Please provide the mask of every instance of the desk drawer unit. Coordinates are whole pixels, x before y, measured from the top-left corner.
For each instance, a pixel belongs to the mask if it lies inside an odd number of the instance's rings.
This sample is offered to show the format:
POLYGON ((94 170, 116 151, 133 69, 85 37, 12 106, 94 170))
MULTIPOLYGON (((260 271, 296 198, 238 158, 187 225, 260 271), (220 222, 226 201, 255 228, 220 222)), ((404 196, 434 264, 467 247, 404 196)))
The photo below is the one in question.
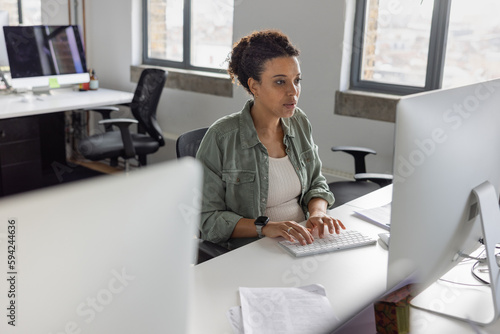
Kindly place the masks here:
POLYGON ((37 117, 20 117, 10 119, 0 120, 0 195, 7 195, 29 190, 40 187, 42 182, 39 123, 37 117))

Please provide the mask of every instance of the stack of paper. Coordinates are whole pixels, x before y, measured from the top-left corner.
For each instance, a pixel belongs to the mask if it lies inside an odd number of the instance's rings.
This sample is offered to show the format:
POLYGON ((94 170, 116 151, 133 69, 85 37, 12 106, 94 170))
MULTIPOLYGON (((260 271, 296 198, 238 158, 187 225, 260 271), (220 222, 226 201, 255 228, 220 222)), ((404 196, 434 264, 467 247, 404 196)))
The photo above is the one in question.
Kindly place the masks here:
POLYGON ((241 307, 233 307, 227 313, 235 334, 275 334, 279 333, 294 334, 310 334, 330 333, 338 322, 337 318, 334 314, 324 288, 318 284, 295 288, 240 288, 241 307))
POLYGON ((387 204, 379 207, 355 211, 355 213, 363 217, 368 219, 368 221, 387 230, 390 230, 391 208, 391 202, 387 204))

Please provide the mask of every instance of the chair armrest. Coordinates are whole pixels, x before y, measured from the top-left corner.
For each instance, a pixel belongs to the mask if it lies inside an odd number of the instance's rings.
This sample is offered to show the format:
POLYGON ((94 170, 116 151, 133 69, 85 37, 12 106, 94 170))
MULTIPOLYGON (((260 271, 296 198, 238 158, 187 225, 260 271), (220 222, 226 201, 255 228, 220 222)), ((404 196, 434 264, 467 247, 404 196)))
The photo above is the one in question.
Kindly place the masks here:
MULTIPOLYGON (((102 107, 90 108, 86 108, 82 110, 86 111, 90 111, 97 112, 101 114, 103 119, 106 120, 111 119, 111 112, 115 111, 119 111, 119 107, 109 106, 100 106, 102 107)), ((112 127, 108 124, 109 125, 105 125, 105 131, 107 132, 112 131, 112 127)))
POLYGON ((376 183, 381 187, 387 186, 388 185, 392 183, 393 179, 393 175, 389 174, 375 173, 359 173, 354 175, 355 180, 358 181, 370 181, 376 183))
POLYGON ((131 134, 129 128, 130 125, 139 123, 136 119, 116 118, 118 119, 101 120, 98 124, 109 125, 113 125, 119 128, 124 146, 125 154, 126 159, 134 157, 136 155, 134 146, 132 140, 131 134))
POLYGON ((376 151, 368 148, 363 147, 349 146, 335 146, 330 149, 335 152, 340 151, 347 153, 353 156, 355 165, 355 174, 366 173, 365 156, 369 154, 376 154, 376 151))
POLYGON ((364 147, 352 146, 334 146, 330 149, 333 151, 342 151, 347 152, 351 151, 356 152, 363 152, 367 153, 376 154, 376 152, 375 150, 364 147))
POLYGON ((99 121, 99 124, 109 124, 119 126, 123 124, 128 126, 132 124, 137 124, 138 122, 138 121, 134 119, 124 118, 114 118, 116 119, 111 119, 103 120, 99 121))

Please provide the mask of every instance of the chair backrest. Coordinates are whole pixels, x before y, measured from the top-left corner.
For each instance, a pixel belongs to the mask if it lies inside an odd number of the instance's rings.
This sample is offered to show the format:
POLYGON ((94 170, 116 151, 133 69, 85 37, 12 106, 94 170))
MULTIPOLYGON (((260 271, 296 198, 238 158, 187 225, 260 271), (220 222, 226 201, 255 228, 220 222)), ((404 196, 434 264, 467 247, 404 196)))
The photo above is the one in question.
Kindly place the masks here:
POLYGON ((139 122, 139 128, 141 128, 152 137, 159 142, 162 147, 165 143, 161 129, 157 121, 156 116, 157 107, 167 78, 167 72, 160 69, 145 69, 142 72, 134 94, 134 96, 130 106, 132 113, 139 122))
POLYGON ((176 148, 177 158, 188 156, 195 157, 198 149, 203 138, 208 129, 209 128, 202 128, 194 130, 185 133, 180 136, 179 137, 176 142, 176 148))

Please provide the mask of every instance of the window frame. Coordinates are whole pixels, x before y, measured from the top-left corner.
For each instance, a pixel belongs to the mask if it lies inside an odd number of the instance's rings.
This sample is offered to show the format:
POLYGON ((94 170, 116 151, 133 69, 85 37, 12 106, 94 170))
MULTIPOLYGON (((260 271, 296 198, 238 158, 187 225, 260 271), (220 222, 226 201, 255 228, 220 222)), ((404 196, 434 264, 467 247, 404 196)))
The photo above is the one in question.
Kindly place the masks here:
MULTIPOLYGON (((17 23, 18 25, 22 25, 23 23, 23 15, 22 4, 22 0, 17 0, 17 9, 18 19, 17 23)), ((0 32, 1 34, 1 30, 0 32)))
POLYGON ((221 69, 195 66, 191 64, 191 0, 184 0, 183 17, 183 61, 181 62, 155 58, 150 58, 148 55, 149 31, 148 26, 148 19, 149 15, 148 0, 142 0, 142 19, 143 25, 142 33, 143 37, 142 64, 149 65, 174 68, 185 70, 189 70, 214 73, 219 73, 223 74, 227 72, 225 69, 221 69))
POLYGON ((370 81, 360 79, 362 63, 365 21, 365 14, 368 0, 356 0, 356 4, 354 22, 354 29, 351 60, 350 85, 350 89, 364 91, 400 95, 407 95, 441 88, 442 86, 448 29, 451 5, 451 0, 435 0, 433 9, 427 63, 425 85, 421 87, 405 85, 401 85, 370 81))
POLYGON ((18 1, 18 19, 19 25, 22 25, 23 23, 23 15, 22 4, 22 0, 18 0, 17 3, 18 1))

